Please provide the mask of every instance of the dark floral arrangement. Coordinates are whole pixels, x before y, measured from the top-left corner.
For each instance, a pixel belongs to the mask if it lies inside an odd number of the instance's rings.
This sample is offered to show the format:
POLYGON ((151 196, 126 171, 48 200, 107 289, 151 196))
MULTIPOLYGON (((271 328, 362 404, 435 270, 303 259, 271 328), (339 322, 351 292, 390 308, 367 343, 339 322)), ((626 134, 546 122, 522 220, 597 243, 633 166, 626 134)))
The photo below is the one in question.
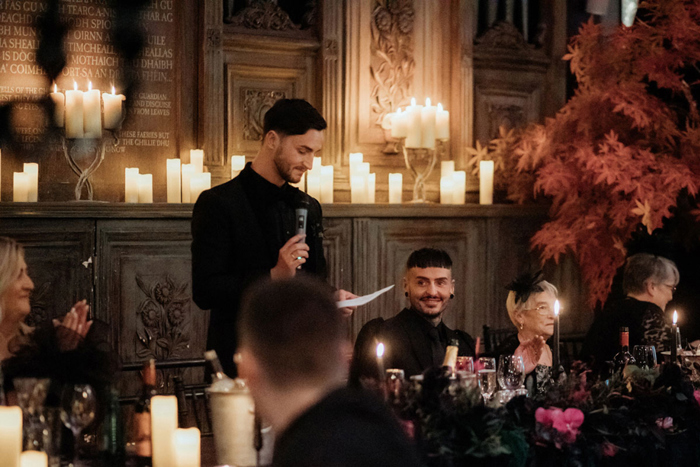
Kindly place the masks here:
POLYGON ((416 439, 427 466, 495 465, 522 466, 700 466, 700 394, 684 369, 676 365, 664 365, 652 370, 629 366, 621 373, 592 378, 590 370, 579 364, 564 378, 555 383, 547 393, 532 398, 516 397, 505 406, 483 405, 478 388, 465 388, 438 370, 427 372, 421 385, 409 385, 403 390, 400 416, 415 423, 416 439))

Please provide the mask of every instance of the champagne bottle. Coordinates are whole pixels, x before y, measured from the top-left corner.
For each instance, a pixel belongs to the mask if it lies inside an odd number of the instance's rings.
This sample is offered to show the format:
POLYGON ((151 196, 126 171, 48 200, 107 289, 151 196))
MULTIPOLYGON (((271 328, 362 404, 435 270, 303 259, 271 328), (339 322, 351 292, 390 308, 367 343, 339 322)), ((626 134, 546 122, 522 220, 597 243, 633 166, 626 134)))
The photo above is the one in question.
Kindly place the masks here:
POLYGON ((627 365, 636 365, 636 361, 632 355, 629 351, 629 327, 620 327, 620 342, 621 350, 615 355, 614 359, 615 371, 621 371, 627 365))
POLYGON ((218 358, 218 356, 215 350, 210 350, 205 352, 205 358, 210 365, 212 382, 211 387, 212 390, 221 391, 227 391, 233 389, 235 385, 234 381, 225 374, 222 366, 218 358))
POLYGON ((450 371, 453 375, 456 364, 459 348, 459 343, 458 339, 451 339, 449 344, 446 348, 445 356, 442 367, 448 367, 450 371))
POLYGON ((151 398, 157 394, 156 385, 156 375, 155 360, 151 359, 144 364, 142 372, 142 393, 135 405, 131 428, 131 436, 135 448, 134 453, 137 457, 145 459, 150 459, 152 455, 151 432, 151 398))

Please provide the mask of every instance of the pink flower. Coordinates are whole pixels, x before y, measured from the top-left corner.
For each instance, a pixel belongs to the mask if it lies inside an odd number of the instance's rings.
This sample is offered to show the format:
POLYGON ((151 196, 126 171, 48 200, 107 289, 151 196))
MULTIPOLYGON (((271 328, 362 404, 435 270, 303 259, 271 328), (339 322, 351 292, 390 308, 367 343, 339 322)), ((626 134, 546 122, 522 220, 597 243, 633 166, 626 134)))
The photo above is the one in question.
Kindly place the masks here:
POLYGON ((553 419, 551 414, 551 410, 561 410, 559 409, 546 409, 541 407, 536 410, 535 415, 536 421, 541 424, 547 426, 552 426, 553 422, 553 419))
POLYGON ((696 401, 700 404, 700 390, 694 390, 694 392, 693 394, 696 401))
POLYGON ((667 417, 663 418, 660 418, 656 420, 656 425, 661 429, 668 430, 672 428, 673 428, 673 418, 671 417, 667 417))
POLYGON ((579 428, 582 424, 584 420, 584 414, 580 409, 570 408, 562 412, 561 410, 552 414, 554 421, 553 426, 558 432, 562 434, 566 442, 574 442, 579 432, 579 428))
POLYGON ((617 446, 607 441, 605 441, 602 445, 602 452, 603 456, 608 457, 613 457, 617 454, 618 448, 617 446))

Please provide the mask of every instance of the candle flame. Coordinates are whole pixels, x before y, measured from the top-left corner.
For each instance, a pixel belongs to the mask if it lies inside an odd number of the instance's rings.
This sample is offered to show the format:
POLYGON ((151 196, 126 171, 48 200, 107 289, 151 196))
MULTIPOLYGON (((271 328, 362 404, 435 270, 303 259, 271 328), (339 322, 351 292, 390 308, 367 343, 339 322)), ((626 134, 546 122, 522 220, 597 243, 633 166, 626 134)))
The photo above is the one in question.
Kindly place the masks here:
POLYGON ((443 107, 441 103, 438 103, 437 108, 438 112, 442 112, 443 111, 443 107))
POLYGON ((76 90, 78 90, 77 82, 74 81, 74 90, 78 91, 76 90))
POLYGON ((429 97, 427 98, 426 99, 426 107, 430 107, 431 105, 431 101, 429 97))
POLYGON ((560 304, 559 300, 555 300, 554 305, 554 313, 555 317, 558 317, 560 312, 560 304))
POLYGON ((112 95, 115 95, 115 88, 113 84, 112 87, 112 95))
POLYGON ((397 115, 401 113, 401 109, 400 106, 397 110, 396 115, 397 113, 397 115))
POLYGON ((678 318, 678 314, 676 310, 674 310, 673 317, 673 324, 676 325, 677 323, 678 318))
POLYGON ((377 357, 380 358, 383 356, 385 349, 385 347, 383 343, 379 343, 376 349, 377 357))
POLYGON ((89 81, 88 86, 88 91, 92 90, 92 85, 91 81, 89 81))
POLYGON ((57 91, 57 85, 58 84, 54 83, 54 93, 58 92, 57 91))
POLYGON ((414 96, 412 99, 411 97, 411 106, 415 106, 416 104, 416 100, 414 96))

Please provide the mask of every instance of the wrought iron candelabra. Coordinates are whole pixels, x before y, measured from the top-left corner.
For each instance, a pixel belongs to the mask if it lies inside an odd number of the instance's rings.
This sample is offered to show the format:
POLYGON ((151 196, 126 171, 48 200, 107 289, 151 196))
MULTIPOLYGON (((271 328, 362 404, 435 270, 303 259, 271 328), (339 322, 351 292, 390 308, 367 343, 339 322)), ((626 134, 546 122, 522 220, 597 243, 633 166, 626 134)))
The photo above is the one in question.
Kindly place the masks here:
POLYGON ((75 187, 75 200, 80 201, 84 187, 87 192, 87 201, 93 201, 93 187, 90 178, 102 163, 104 159, 106 146, 111 143, 113 147, 118 146, 119 140, 115 130, 102 129, 109 134, 98 139, 66 138, 65 133, 61 134, 62 147, 64 155, 71 169, 78 177, 78 181, 75 187), (79 141, 92 145, 89 151, 94 151, 94 155, 88 167, 84 169, 79 165, 74 156, 80 149, 79 141))

